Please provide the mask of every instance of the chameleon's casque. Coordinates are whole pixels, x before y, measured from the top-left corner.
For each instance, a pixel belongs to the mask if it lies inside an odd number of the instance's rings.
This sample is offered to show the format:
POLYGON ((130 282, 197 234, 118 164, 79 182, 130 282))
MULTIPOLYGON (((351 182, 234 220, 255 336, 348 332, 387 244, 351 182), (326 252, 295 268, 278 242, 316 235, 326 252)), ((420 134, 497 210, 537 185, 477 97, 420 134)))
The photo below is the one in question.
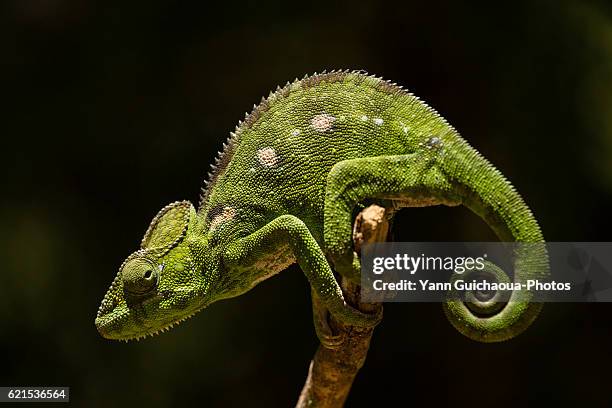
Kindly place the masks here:
MULTIPOLYGON (((508 181, 432 109, 399 86, 360 72, 340 71, 309 76, 278 89, 260 103, 232 133, 207 180, 197 211, 189 202, 176 202, 164 208, 154 219, 144 237, 140 249, 126 258, 97 312, 96 327, 106 338, 127 340, 157 333, 188 317, 217 300, 237 296, 297 261, 309 280, 315 305, 350 325, 373 326, 381 316, 364 314, 346 305, 332 270, 358 282, 359 272, 352 245, 351 229, 355 207, 367 200, 384 206, 405 207, 440 205, 465 205, 481 217, 503 241, 543 242, 542 234, 530 210, 508 181)), ((444 310, 451 323, 463 334, 480 341, 500 341, 518 334, 534 320, 542 305, 512 299, 502 307, 456 301, 445 303, 444 310)), ((518 281, 545 277, 548 273, 546 252, 529 259, 529 269, 518 267, 526 264, 524 259, 517 262, 513 278, 518 281)), ((315 319, 315 328, 323 344, 334 347, 334 339, 324 319, 315 319)))

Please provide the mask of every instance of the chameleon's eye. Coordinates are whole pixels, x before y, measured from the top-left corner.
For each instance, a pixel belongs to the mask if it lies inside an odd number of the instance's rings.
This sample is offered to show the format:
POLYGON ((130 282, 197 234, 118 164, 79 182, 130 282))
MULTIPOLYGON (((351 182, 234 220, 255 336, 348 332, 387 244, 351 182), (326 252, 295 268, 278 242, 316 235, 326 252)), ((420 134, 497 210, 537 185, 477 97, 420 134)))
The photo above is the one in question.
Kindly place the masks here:
POLYGON ((121 273, 124 289, 131 294, 140 295, 145 294, 154 289, 157 284, 159 269, 154 266, 153 263, 143 258, 135 258, 126 263, 121 273))

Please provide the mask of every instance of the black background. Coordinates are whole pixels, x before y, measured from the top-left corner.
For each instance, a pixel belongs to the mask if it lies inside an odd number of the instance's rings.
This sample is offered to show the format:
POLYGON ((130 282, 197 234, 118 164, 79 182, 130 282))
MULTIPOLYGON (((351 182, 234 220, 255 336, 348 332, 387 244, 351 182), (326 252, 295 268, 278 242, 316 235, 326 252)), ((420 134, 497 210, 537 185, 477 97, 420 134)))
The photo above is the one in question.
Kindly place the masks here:
MULTIPOLYGON (((336 68, 364 69, 403 85, 433 106, 513 182, 536 214, 548 241, 610 241, 610 211, 612 198, 612 9, 603 1, 521 1, 509 2, 365 1, 348 3, 128 1, 10 0, 0 6, 0 73, 3 104, 0 126, 3 178, 0 207, 0 315, 1 385, 69 385, 74 406, 207 406, 289 407, 295 403, 317 343, 312 326, 307 281, 295 266, 240 298, 216 304, 167 334, 129 344, 105 341, 92 324, 99 303, 123 259, 136 248, 151 218, 167 203, 185 198, 197 202, 200 185, 221 144, 247 109, 279 84, 307 73, 336 68)), ((529 403, 594 406, 609 404, 612 325, 609 304, 549 304, 530 330, 514 340, 499 344, 478 344, 463 337, 448 324, 438 304, 388 304, 368 358, 347 402, 348 407, 431 405, 512 407, 529 403)), ((396 220, 395 240, 495 240, 481 219, 461 208, 404 209, 396 220)))

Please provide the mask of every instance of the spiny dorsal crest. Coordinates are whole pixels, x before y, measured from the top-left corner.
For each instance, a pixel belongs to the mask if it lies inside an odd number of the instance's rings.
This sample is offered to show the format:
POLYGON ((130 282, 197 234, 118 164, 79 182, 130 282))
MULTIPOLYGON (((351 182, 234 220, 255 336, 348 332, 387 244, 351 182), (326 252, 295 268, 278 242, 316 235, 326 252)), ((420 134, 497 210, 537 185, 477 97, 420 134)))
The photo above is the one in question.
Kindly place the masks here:
POLYGON ((293 91, 314 87, 323 82, 331 83, 341 81, 349 76, 357 84, 363 84, 389 94, 405 94, 413 97, 415 96, 396 84, 375 76, 370 75, 364 70, 333 70, 329 72, 325 71, 311 75, 306 75, 300 80, 296 78, 293 82, 287 82, 283 87, 277 86, 276 90, 271 92, 267 98, 263 97, 259 105, 255 105, 250 113, 245 113, 245 121, 240 121, 223 146, 223 150, 219 153, 205 182, 201 192, 198 211, 202 211, 206 206, 211 191, 218 177, 225 169, 229 163, 239 142, 242 132, 252 127, 269 108, 274 103, 284 98, 293 91))

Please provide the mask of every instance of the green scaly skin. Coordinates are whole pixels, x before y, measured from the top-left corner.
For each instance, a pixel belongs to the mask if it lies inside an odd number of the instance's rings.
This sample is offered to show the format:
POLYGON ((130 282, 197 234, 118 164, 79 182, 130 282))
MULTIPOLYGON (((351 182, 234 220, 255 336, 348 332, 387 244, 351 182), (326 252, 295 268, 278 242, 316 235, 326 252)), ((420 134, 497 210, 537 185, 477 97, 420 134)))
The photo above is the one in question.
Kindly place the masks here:
MULTIPOLYGON (((135 339, 163 331, 216 301, 240 295, 297 261, 311 284, 316 330, 324 345, 332 348, 342 344, 325 323, 326 312, 348 324, 374 327, 382 316, 365 314, 346 305, 329 261, 338 273, 358 282, 359 264, 352 247, 351 230, 355 207, 366 200, 390 207, 445 205, 465 205, 485 220, 502 241, 543 242, 542 234, 530 210, 508 181, 431 108, 395 84, 359 72, 337 71, 299 79, 272 93, 239 124, 226 145, 206 183, 198 210, 189 202, 176 202, 164 208, 153 220, 139 250, 126 259, 101 304, 95 323, 100 333, 106 338, 124 340, 135 339)), ((511 298, 506 306, 492 308, 486 304, 449 301, 443 306, 448 319, 460 332, 476 340, 488 342, 509 339, 522 331, 534 320, 542 305, 528 302, 529 298, 511 298)), ((533 256, 522 256, 515 265, 515 281, 547 277, 548 271, 545 251, 533 256)))

